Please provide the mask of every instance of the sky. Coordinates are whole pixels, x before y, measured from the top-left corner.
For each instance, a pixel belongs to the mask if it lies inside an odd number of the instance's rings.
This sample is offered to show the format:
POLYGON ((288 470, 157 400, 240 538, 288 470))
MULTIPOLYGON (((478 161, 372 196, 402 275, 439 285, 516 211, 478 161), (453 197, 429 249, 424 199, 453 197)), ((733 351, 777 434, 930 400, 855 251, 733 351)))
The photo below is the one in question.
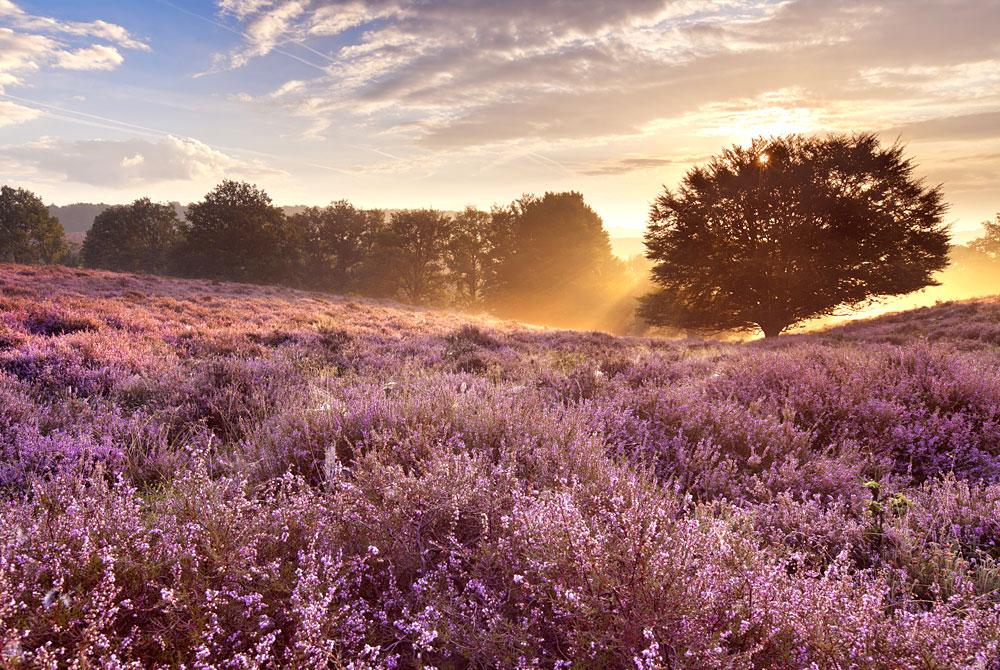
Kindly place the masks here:
POLYGON ((51 203, 197 200, 224 178, 249 180, 265 188, 279 205, 322 204, 345 198, 361 206, 458 208, 509 202, 525 193, 580 190, 615 236, 640 235, 650 203, 664 186, 675 187, 686 171, 725 147, 760 135, 868 131, 903 142, 928 183, 943 185, 956 238, 964 241, 1000 209, 1000 0, 207 0, 0 0, 0 182, 29 188, 51 203))

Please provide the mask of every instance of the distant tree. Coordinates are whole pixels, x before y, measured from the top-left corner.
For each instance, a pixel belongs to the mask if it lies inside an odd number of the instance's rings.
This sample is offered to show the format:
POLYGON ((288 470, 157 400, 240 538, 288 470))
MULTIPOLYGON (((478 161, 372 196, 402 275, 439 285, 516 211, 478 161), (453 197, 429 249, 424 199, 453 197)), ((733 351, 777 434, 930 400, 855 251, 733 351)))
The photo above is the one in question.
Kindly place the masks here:
POLYGON ((509 237, 509 210, 495 208, 491 213, 469 207, 455 217, 452 223, 452 233, 448 246, 446 260, 450 275, 454 283, 458 302, 469 305, 481 303, 489 289, 495 285, 496 273, 509 237))
POLYGON ((378 273, 370 273, 373 282, 388 286, 390 293, 415 303, 422 304, 430 302, 439 297, 445 284, 446 268, 445 257, 452 230, 452 222, 449 216, 437 210, 420 209, 396 211, 392 213, 388 224, 379 237, 378 251, 372 260, 378 265, 378 273))
POLYGON ((373 254, 376 241, 385 224, 385 214, 380 210, 361 210, 345 201, 338 201, 325 208, 307 208, 289 218, 289 225, 298 237, 300 251, 299 255, 304 283, 338 291, 364 291, 362 272, 366 260, 373 254))
POLYGON ((146 197, 127 205, 112 206, 97 215, 85 238, 81 252, 81 259, 85 266, 119 271, 163 273, 169 269, 170 260, 176 246, 180 240, 180 223, 173 206, 155 203, 146 197))
POLYGON ((48 211, 51 216, 58 218, 66 233, 84 233, 88 231, 97 215, 107 209, 109 205, 102 203, 76 203, 62 206, 48 205, 48 211))
POLYGON ((580 192, 547 193, 542 197, 528 195, 513 203, 510 209, 510 245, 503 253, 497 272, 497 285, 492 294, 492 301, 500 312, 508 316, 541 322, 574 325, 592 321, 592 315, 606 304, 606 292, 621 271, 621 265, 612 254, 608 235, 601 219, 585 202, 580 192))
POLYGON ((941 220, 946 207, 939 187, 928 187, 914 176, 914 165, 898 143, 884 148, 873 134, 851 136, 758 138, 748 147, 733 147, 686 174, 677 193, 667 190, 653 204, 645 241, 658 291, 643 299, 641 314, 652 323, 694 330, 719 331, 760 329, 769 338, 806 319, 829 314, 844 306, 857 306, 878 297, 904 294, 936 283, 934 274, 948 265, 949 235, 941 220))
POLYGON ((983 223, 985 234, 981 237, 971 242, 968 246, 972 249, 987 256, 993 260, 1000 260, 1000 214, 998 214, 994 222, 987 221, 983 223))
POLYGON ((0 261, 19 263, 58 263, 64 260, 68 252, 64 231, 57 218, 51 216, 43 202, 32 192, 23 189, 4 186, 0 189, 0 261))
POLYGON ((194 276, 241 281, 265 282, 282 280, 286 276, 292 239, 282 210, 274 206, 269 196, 262 190, 248 183, 226 180, 207 195, 201 202, 191 205, 187 211, 187 221, 177 263, 181 272, 194 276))

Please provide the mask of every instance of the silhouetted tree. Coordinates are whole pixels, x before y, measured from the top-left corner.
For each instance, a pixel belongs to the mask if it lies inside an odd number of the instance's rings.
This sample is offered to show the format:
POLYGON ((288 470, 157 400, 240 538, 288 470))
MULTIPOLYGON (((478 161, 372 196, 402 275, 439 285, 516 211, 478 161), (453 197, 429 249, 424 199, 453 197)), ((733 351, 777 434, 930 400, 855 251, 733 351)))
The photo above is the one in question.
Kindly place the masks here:
POLYGON ((581 324, 581 317, 590 322, 595 311, 602 309, 605 293, 621 270, 621 265, 612 254, 608 235, 599 216, 585 203, 582 194, 575 192, 547 193, 542 197, 527 195, 511 205, 510 246, 503 255, 498 270, 497 287, 491 300, 502 313, 516 318, 569 325, 581 324))
POLYGON ((495 283, 497 269, 509 237, 509 216, 507 210, 495 208, 491 213, 469 207, 455 217, 452 223, 452 234, 449 241, 446 260, 450 275, 454 283, 458 302, 466 304, 478 304, 482 302, 486 293, 495 283))
POLYGON ((180 242, 181 225, 173 206, 155 203, 146 197, 127 205, 112 206, 96 216, 93 225, 86 235, 81 252, 82 261, 84 266, 119 271, 165 273, 168 269, 175 246, 180 242))
POLYGON ((380 210, 361 210, 345 201, 338 201, 325 208, 309 208, 289 218, 289 224, 298 239, 299 255, 304 283, 338 291, 363 291, 363 267, 366 260, 374 254, 376 240, 385 223, 385 214, 380 210))
POLYGON ((286 274, 292 241, 282 209, 274 206, 269 196, 262 190, 251 184, 226 180, 201 200, 187 209, 187 223, 178 261, 179 269, 189 275, 222 279, 265 282, 283 279, 286 274))
POLYGON ((388 287, 391 294, 419 304, 431 302, 439 296, 445 283, 445 256, 452 229, 452 221, 445 213, 436 210, 420 209, 396 211, 392 213, 388 224, 379 237, 378 251, 372 260, 378 267, 378 273, 371 272, 372 280, 388 287))
POLYGON ((648 257, 656 263, 652 277, 660 289, 644 299, 641 314, 654 324, 709 331, 761 329, 767 337, 776 336, 794 324, 813 317, 831 314, 841 306, 857 306, 880 296, 901 295, 936 283, 932 276, 948 264, 949 235, 941 220, 945 207, 939 187, 928 187, 914 176, 914 166, 898 144, 883 148, 873 134, 851 136, 758 138, 748 147, 734 147, 713 158, 707 166, 690 169, 677 192, 666 190, 653 204, 645 240, 648 257))
POLYGON ((63 261, 68 252, 63 229, 57 218, 50 216, 47 208, 41 200, 33 193, 24 189, 3 186, 0 190, 0 261, 20 263, 57 263, 63 261))
POLYGON ((994 222, 987 221, 983 223, 985 234, 981 237, 971 242, 968 246, 975 251, 984 254, 993 260, 1000 260, 1000 214, 998 214, 994 222))

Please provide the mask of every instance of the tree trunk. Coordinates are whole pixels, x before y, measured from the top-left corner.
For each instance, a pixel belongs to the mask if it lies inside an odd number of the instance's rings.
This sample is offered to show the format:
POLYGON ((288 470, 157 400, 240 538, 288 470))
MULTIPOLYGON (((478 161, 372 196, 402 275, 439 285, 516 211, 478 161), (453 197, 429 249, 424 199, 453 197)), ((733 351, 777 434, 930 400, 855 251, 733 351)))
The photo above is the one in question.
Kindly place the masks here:
POLYGON ((785 328, 785 325, 768 324, 758 324, 764 333, 766 339, 770 339, 779 337, 781 333, 785 328))

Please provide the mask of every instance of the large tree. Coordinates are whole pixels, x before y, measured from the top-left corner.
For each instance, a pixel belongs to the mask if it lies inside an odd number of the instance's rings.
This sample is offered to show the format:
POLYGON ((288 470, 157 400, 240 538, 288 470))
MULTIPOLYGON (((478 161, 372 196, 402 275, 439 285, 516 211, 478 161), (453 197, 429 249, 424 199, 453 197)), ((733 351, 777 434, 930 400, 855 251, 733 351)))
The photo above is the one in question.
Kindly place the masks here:
POLYGON ((654 261, 653 278, 659 289, 644 299, 640 313, 651 323, 701 331, 749 331, 760 328, 767 337, 776 336, 791 326, 813 317, 833 314, 838 308, 859 306, 879 297, 904 294, 936 283, 934 275, 948 264, 949 234, 941 219, 945 210, 940 187, 929 187, 915 176, 915 167, 898 143, 884 147, 873 134, 758 138, 746 147, 735 146, 688 172, 677 191, 666 190, 654 202, 645 239, 648 258, 654 261))
POLYGON ((212 191, 200 202, 189 206, 186 216, 185 238, 180 250, 178 265, 182 272, 195 276, 242 281, 266 282, 284 279, 290 258, 291 239, 283 211, 272 204, 270 197, 262 190, 248 183, 226 180, 212 191))
POLYGON ((385 227, 385 213, 380 210, 365 210, 357 208, 346 201, 338 201, 325 208, 309 208, 289 218, 289 224, 298 240, 300 267, 303 283, 339 291, 364 291, 363 269, 366 261, 374 252, 374 246, 380 232, 385 227))
POLYGON ((57 218, 50 216, 47 208, 38 196, 27 190, 3 186, 0 190, 0 261, 20 263, 58 263, 66 258, 68 251, 63 229, 57 218))
POLYGON ((455 286, 457 302, 469 305, 481 304, 488 290, 495 285, 496 273, 508 237, 509 221, 507 210, 496 208, 490 213, 469 206, 454 218, 446 258, 448 269, 455 286))
POLYGON ((373 283, 387 288, 390 294, 418 304, 431 302, 438 298, 445 284, 446 270, 445 256, 452 229, 452 219, 446 214, 435 209, 398 210, 391 214, 388 224, 379 236, 378 250, 371 260, 377 264, 377 272, 370 272, 373 283))
POLYGON ((576 192, 550 193, 540 197, 528 195, 513 203, 509 211, 510 224, 509 247, 503 253, 497 273, 497 286, 491 300, 501 313, 514 318, 568 326, 580 326, 595 322, 596 312, 607 308, 607 290, 621 279, 621 263, 614 258, 602 219, 585 202, 582 195, 576 192))
POLYGON ((146 197, 127 205, 119 205, 110 207, 96 216, 80 250, 84 266, 120 271, 162 273, 168 270, 172 253, 180 240, 180 223, 173 205, 155 203, 146 197))

